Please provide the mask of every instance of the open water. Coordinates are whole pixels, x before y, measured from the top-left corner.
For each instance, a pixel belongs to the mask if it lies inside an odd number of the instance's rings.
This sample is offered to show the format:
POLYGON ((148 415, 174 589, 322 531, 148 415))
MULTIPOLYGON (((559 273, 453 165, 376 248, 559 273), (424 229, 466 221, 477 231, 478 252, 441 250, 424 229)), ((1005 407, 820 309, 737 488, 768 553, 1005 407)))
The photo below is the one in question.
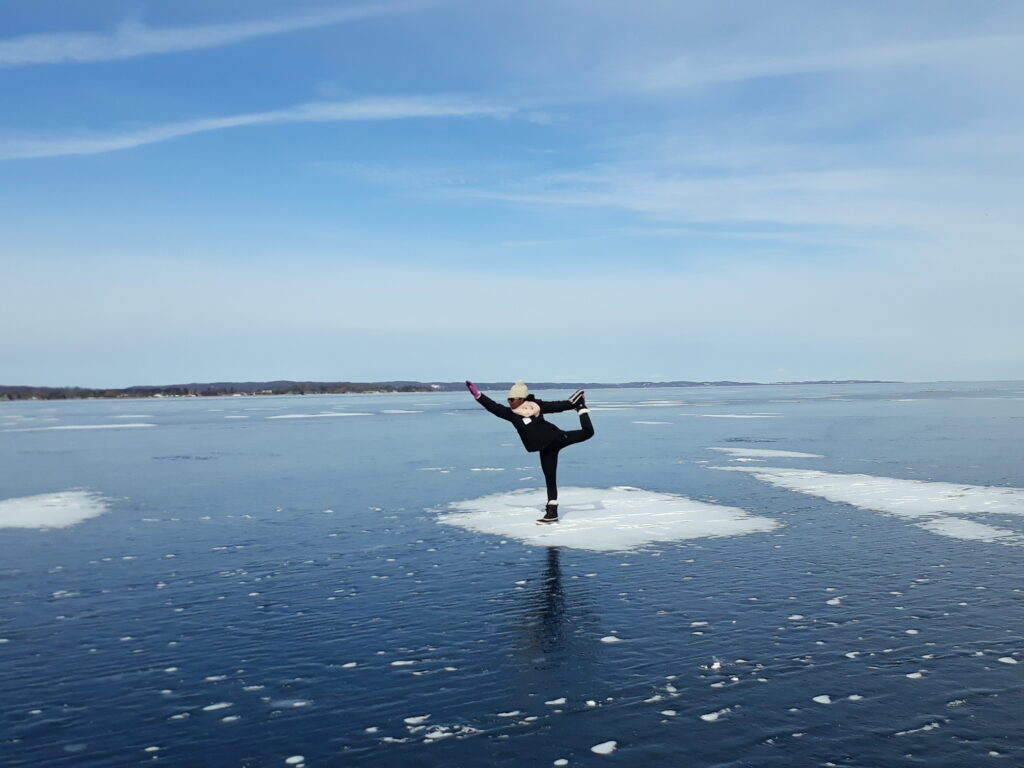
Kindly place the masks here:
MULTIPOLYGON (((1024 491, 1024 383, 596 390, 589 395, 597 437, 561 454, 563 520, 557 532, 531 524, 544 499, 540 472, 507 423, 491 417, 465 394, 0 403, 0 766, 650 766, 1024 766, 1024 691, 1024 491), (614 494, 636 500, 617 521, 624 548, 590 546, 581 527, 603 498, 614 518, 614 494), (702 502, 703 522, 658 528, 658 504, 702 502), (492 514, 511 497, 528 508, 509 510, 509 531, 482 532, 471 516, 492 514), (660 531, 639 545, 626 533, 660 531), (731 530, 736 513, 758 524, 731 530)), ((577 426, 568 412, 550 418, 567 429, 577 426)))

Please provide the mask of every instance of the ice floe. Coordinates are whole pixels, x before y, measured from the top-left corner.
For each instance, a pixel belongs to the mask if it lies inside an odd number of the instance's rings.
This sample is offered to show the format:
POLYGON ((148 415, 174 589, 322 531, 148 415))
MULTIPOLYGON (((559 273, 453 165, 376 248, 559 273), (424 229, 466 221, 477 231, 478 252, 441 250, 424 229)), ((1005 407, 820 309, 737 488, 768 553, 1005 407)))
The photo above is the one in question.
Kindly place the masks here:
POLYGON ((596 754, 606 755, 614 752, 617 748, 617 742, 613 740, 609 740, 595 745, 591 747, 591 751, 596 754))
POLYGON ((438 518, 439 523, 461 527, 468 530, 514 538, 532 545, 562 546, 601 551, 627 550, 654 542, 740 535, 770 531, 780 526, 775 520, 750 514, 742 509, 696 501, 683 496, 628 487, 598 488, 567 487, 560 490, 560 522, 555 525, 538 525, 536 521, 544 501, 543 490, 528 489, 496 494, 450 504, 438 518))
POLYGON ((68 491, 8 499, 0 501, 0 528, 10 527, 29 528, 64 528, 98 516, 107 511, 106 500, 94 493, 82 490, 68 491))
POLYGON ((1024 545, 1024 532, 964 518, 959 516, 1004 515, 1024 515, 1024 488, 970 485, 936 481, 924 481, 857 474, 843 474, 803 469, 768 467, 730 467, 713 467, 713 469, 751 473, 756 479, 790 490, 914 521, 917 526, 932 533, 963 540, 994 542, 1017 546, 1024 545))

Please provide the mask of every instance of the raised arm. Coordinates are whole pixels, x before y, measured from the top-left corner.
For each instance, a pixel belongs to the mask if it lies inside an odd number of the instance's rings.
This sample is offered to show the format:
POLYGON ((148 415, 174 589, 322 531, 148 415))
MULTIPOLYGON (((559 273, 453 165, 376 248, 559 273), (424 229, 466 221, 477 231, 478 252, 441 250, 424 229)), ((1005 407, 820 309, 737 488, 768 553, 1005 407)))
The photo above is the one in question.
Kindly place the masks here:
POLYGON ((537 400, 538 405, 540 405, 542 413, 556 413, 574 409, 575 407, 573 403, 567 400, 561 401, 547 401, 537 400))
POLYGON ((476 386, 471 381, 467 380, 466 385, 473 397, 487 410, 496 416, 511 422, 514 418, 510 408, 497 403, 487 396, 480 392, 476 386))

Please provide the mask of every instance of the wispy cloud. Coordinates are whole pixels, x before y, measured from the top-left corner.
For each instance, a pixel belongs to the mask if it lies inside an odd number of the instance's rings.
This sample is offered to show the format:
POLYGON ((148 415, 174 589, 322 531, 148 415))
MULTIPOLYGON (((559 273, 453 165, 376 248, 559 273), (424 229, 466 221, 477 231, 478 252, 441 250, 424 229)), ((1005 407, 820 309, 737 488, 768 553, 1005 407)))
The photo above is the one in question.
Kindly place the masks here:
POLYGON ((697 52, 623 71, 612 78, 620 88, 631 91, 655 92, 773 77, 855 71, 884 70, 915 63, 950 62, 998 57, 1020 50, 1024 37, 1018 34, 992 34, 895 44, 851 46, 818 52, 806 51, 791 55, 779 52, 756 55, 731 54, 724 56, 718 51, 697 52))
POLYGON ((247 126, 286 123, 343 122, 393 120, 427 118, 505 118, 517 110, 516 106, 448 97, 398 97, 364 99, 345 102, 313 102, 284 109, 171 123, 123 133, 44 140, 26 139, 0 140, 0 160, 26 159, 75 155, 89 155, 128 149, 190 135, 247 126))
POLYGON ((124 22, 115 31, 107 33, 85 32, 70 32, 29 35, 0 40, 0 67, 58 63, 110 61, 152 55, 218 47, 253 39, 354 21, 370 17, 399 13, 424 7, 429 4, 421 0, 410 0, 406 2, 383 2, 379 4, 317 9, 289 17, 204 25, 156 28, 137 22, 124 22))

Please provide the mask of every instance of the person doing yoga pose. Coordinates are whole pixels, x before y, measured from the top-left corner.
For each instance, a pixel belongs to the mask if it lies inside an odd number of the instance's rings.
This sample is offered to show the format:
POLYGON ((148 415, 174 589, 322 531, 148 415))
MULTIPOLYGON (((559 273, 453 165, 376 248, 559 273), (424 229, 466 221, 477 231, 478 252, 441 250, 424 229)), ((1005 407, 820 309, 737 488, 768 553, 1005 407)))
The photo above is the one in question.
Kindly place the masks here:
POLYGON ((493 414, 512 423, 528 452, 539 452, 541 466, 547 486, 547 502, 544 515, 538 523, 554 523, 558 521, 557 465, 559 452, 567 446, 590 439, 595 433, 586 403, 584 390, 577 390, 565 401, 545 401, 537 399, 531 394, 523 381, 517 381, 508 392, 508 406, 501 405, 482 393, 471 381, 467 380, 466 385, 473 396, 483 407, 493 414), (560 412, 576 409, 580 419, 581 429, 565 431, 544 419, 544 414, 560 412))

